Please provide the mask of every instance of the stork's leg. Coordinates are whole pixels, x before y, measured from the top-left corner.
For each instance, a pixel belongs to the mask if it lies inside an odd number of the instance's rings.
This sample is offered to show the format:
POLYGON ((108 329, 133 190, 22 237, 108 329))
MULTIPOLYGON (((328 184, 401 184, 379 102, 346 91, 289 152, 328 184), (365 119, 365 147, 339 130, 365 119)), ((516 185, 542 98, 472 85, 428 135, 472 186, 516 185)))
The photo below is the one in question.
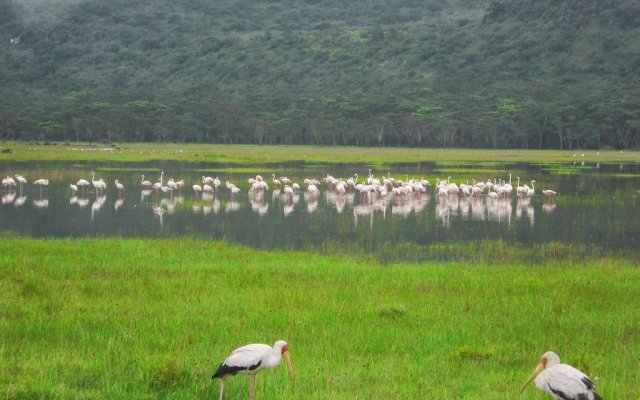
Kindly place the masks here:
POLYGON ((251 378, 250 391, 249 396, 250 400, 254 400, 254 396, 255 384, 256 376, 255 374, 251 374, 251 378))
POLYGON ((220 395, 219 400, 222 400, 223 398, 224 382, 224 378, 223 378, 219 381, 221 382, 220 385, 220 395))

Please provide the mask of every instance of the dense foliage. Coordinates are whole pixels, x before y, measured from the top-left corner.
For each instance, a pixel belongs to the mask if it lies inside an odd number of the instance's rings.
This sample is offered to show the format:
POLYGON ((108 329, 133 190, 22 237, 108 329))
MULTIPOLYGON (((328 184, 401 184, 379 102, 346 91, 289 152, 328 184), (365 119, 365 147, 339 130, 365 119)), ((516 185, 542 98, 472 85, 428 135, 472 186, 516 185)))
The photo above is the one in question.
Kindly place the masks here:
POLYGON ((634 0, 507 0, 487 1, 453 0, 353 0, 259 1, 237 0, 136 0, 0 0, 0 138, 33 140, 146 141, 185 141, 221 143, 395 145, 458 147, 593 148, 631 148, 640 146, 640 3, 634 0))

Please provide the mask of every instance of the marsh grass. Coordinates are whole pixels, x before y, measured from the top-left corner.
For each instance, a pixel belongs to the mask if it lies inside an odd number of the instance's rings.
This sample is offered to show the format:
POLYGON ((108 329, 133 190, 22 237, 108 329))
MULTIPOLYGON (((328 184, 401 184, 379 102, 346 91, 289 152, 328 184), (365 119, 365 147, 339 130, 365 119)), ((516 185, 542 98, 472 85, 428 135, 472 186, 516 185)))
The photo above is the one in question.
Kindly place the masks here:
MULTIPOLYGON (((640 295, 640 269, 627 259, 587 253, 581 263, 520 265, 518 260, 498 266, 479 256, 478 262, 434 262, 381 264, 375 256, 261 251, 223 243, 187 239, 171 240, 114 239, 52 240, 18 239, 6 234, 0 242, 0 386, 6 399, 44 398, 123 399, 173 398, 216 398, 218 386, 209 379, 219 362, 236 346, 252 342, 272 342, 280 338, 289 340, 297 381, 290 382, 283 367, 258 376, 257 398, 288 399, 512 399, 544 350, 553 349, 565 360, 591 375, 605 399, 638 399, 640 344, 640 309, 635 306, 640 295)), ((242 376, 227 380, 226 399, 245 399, 249 381, 242 376)), ((506 245, 482 243, 469 251, 510 252, 506 245)), ((544 397, 531 387, 519 398, 539 399, 544 397)), ((571 249, 547 249, 547 261, 571 249)))
MULTIPOLYGON (((0 153, 0 160, 22 161, 39 160, 141 161, 168 160, 191 162, 208 162, 242 164, 257 164, 291 162, 354 163, 364 163, 381 166, 392 163, 421 162, 435 162, 447 165, 463 162, 472 162, 487 165, 508 162, 547 163, 563 163, 576 161, 572 151, 548 150, 508 150, 462 149, 389 148, 301 146, 218 145, 200 144, 153 144, 125 143, 113 146, 98 144, 74 143, 67 145, 48 146, 13 142, 0 142, 0 150, 9 148, 13 153, 0 153)), ((577 161, 590 163, 603 162, 640 162, 640 151, 609 151, 588 151, 577 161)))

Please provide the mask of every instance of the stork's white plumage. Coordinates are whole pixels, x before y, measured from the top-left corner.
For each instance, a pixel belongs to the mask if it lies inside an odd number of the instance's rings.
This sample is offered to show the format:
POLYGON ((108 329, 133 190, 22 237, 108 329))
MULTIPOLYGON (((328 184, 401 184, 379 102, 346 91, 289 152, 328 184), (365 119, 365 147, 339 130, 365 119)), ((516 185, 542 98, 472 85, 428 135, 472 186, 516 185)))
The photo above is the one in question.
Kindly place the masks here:
POLYGON ((548 351, 542 356, 538 365, 532 374, 522 387, 521 392, 525 389, 528 384, 535 379, 535 383, 538 388, 554 397, 557 400, 602 400, 602 398, 595 390, 595 386, 589 377, 577 369, 569 365, 560 363, 560 359, 558 355, 552 351, 548 351))
POLYGON ((238 374, 246 374, 251 376, 251 380, 249 398, 254 400, 255 376, 260 370, 267 368, 273 368, 279 365, 284 356, 290 376, 293 381, 294 374, 288 351, 288 344, 284 341, 280 340, 275 343, 273 347, 265 344, 250 344, 239 348, 233 351, 222 363, 212 377, 221 379, 220 392, 220 400, 223 398, 224 380, 227 376, 238 374))

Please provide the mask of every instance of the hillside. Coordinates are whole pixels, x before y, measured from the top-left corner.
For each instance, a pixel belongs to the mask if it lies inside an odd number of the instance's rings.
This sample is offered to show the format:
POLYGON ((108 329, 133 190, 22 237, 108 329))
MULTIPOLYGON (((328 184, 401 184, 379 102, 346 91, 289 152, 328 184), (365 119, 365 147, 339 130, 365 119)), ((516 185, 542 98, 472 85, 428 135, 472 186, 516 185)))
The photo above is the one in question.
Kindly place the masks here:
POLYGON ((460 147, 627 148, 640 146, 640 76, 636 73, 640 60, 640 5, 635 1, 571 1, 359 0, 347 2, 332 0, 283 1, 211 0, 138 1, 60 0, 0 1, 0 138, 37 140, 146 141, 189 141, 230 143, 394 145, 460 147))

